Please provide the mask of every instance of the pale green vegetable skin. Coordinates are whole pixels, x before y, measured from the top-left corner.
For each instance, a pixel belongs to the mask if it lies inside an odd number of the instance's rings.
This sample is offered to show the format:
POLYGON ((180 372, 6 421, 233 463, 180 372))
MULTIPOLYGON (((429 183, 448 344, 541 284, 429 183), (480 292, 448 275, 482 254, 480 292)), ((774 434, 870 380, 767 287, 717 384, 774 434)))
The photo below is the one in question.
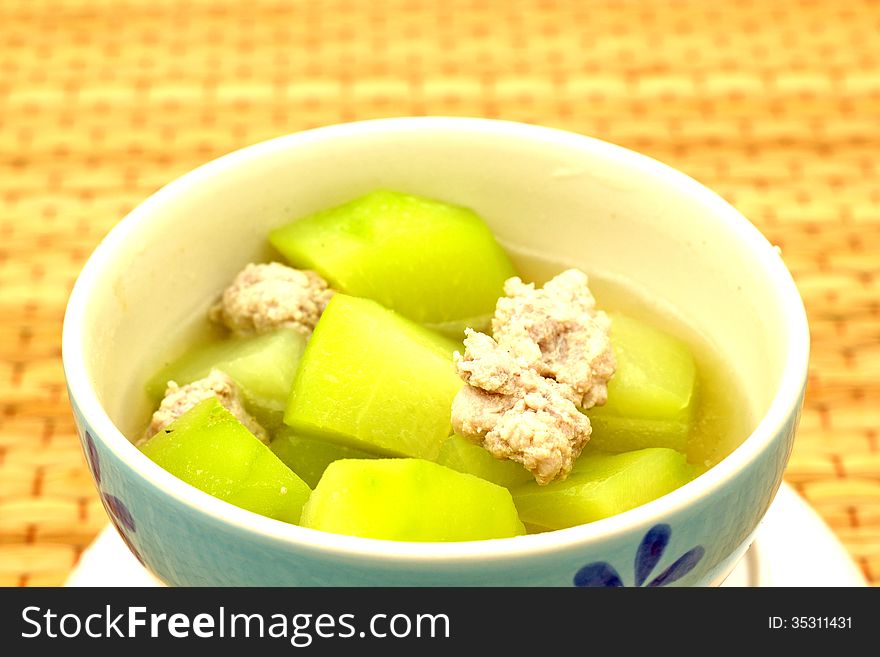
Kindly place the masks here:
POLYGON ((340 206, 318 212, 270 232, 269 241, 293 266, 315 270, 326 278, 334 288, 351 295, 373 299, 415 321, 458 338, 465 327, 486 329, 506 279, 516 275, 512 263, 483 220, 471 210, 424 198, 390 191, 378 190, 340 206))
POLYGON ((453 398, 463 384, 455 372, 451 354, 459 345, 410 321, 370 300, 335 294, 328 304, 302 356, 284 421, 298 434, 322 439, 389 456, 409 456, 435 460, 442 444, 451 433, 450 411, 453 398))
POLYGON ((623 315, 612 314, 611 339, 617 363, 614 375, 608 385, 608 401, 604 406, 592 408, 586 412, 592 423, 591 446, 607 451, 622 452, 651 447, 666 447, 685 452, 692 423, 696 381, 696 365, 690 350, 685 343, 664 332, 623 315))
POLYGON ((484 448, 467 440, 460 435, 452 435, 442 446, 437 461, 440 465, 448 467, 459 472, 470 474, 507 488, 533 480, 533 475, 520 464, 509 460, 500 460, 495 458, 484 448))
POLYGON ((270 448, 282 462, 314 489, 329 464, 340 459, 362 459, 377 458, 378 455, 340 444, 295 434, 290 428, 286 427, 279 431, 270 444, 270 448))
POLYGON ((244 398, 246 407, 265 426, 269 428, 279 425, 290 395, 299 360, 305 347, 306 337, 294 329, 283 328, 269 333, 252 337, 231 338, 215 341, 196 347, 164 367, 147 381, 147 392, 155 401, 163 397, 169 379, 183 385, 207 376, 213 367, 227 373, 236 383, 244 398))
POLYGON ((549 529, 559 529, 587 523, 618 514, 653 500, 685 484, 694 477, 694 468, 688 464, 684 454, 665 448, 651 448, 620 454, 609 454, 596 451, 585 452, 576 463, 567 480, 540 486, 532 482, 511 489, 522 522, 549 529))
POLYGON ((380 459, 376 460, 340 460, 330 464, 303 511, 302 526, 339 534, 399 541, 464 541, 511 537, 525 533, 508 490, 484 480, 420 459, 380 459))
POLYGON ((191 485, 220 499, 258 514, 295 524, 299 522, 302 508, 311 493, 308 485, 287 467, 225 408, 213 396, 199 403, 141 446, 141 451, 164 469, 191 485))

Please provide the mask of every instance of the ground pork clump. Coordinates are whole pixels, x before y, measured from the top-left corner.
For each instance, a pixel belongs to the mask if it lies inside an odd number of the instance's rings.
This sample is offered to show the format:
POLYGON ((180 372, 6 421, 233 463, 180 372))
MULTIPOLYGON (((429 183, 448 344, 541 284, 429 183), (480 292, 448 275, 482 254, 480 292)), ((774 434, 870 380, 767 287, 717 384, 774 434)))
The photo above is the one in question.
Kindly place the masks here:
POLYGON ((244 408, 239 391, 234 381, 228 375, 214 368, 207 377, 182 386, 173 381, 168 382, 165 396, 158 409, 154 414, 145 435, 139 443, 141 444, 157 433, 163 430, 175 420, 203 400, 213 396, 262 442, 268 443, 268 436, 265 430, 244 408))
POLYGON ((607 382, 614 373, 615 361, 609 336, 610 320, 604 312, 596 310, 594 297, 590 291, 586 274, 576 269, 570 269, 563 272, 538 289, 532 284, 525 284, 516 276, 505 281, 504 289, 506 296, 499 299, 492 325, 494 338, 514 355, 524 366, 532 368, 541 375, 571 386, 578 396, 576 403, 584 409, 607 402, 607 382))
POLYGON ((570 269, 558 275, 539 290, 515 277, 505 281, 505 296, 498 300, 492 324, 494 337, 467 329, 464 355, 456 353, 455 359, 458 375, 467 383, 456 396, 452 409, 452 423, 455 430, 467 438, 481 445, 497 458, 519 462, 534 475, 539 484, 565 479, 592 434, 589 419, 578 410, 604 404, 607 399, 607 382, 614 373, 615 363, 609 335, 610 321, 605 313, 598 311, 585 274, 578 270, 570 269))
POLYGON ((235 333, 241 335, 261 334, 280 327, 292 327, 309 337, 333 293, 324 279, 314 272, 306 270, 299 270, 277 263, 263 264, 248 264, 235 278, 209 313, 211 319, 224 324, 235 333))
POLYGON ((544 484, 567 477, 575 460, 589 439, 591 428, 588 418, 579 412, 575 404, 576 394, 571 387, 540 375, 533 369, 525 366, 506 348, 487 335, 467 329, 464 354, 455 353, 458 374, 467 383, 455 397, 452 409, 452 425, 457 432, 481 445, 495 457, 519 462, 534 475, 537 483, 544 484))

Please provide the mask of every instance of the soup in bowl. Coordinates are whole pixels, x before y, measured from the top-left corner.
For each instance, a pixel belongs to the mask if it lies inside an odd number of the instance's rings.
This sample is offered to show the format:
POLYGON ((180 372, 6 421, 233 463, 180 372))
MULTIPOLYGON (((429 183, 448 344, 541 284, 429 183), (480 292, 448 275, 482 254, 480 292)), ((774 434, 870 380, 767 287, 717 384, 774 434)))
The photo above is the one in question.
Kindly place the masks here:
MULTIPOLYGON (((406 118, 332 126, 276 139, 227 155, 182 177, 145 201, 115 228, 93 254, 76 284, 65 319, 63 352, 70 397, 88 461, 109 515, 134 553, 162 580, 173 585, 705 585, 720 583, 747 547, 780 482, 791 448, 805 386, 809 338, 802 303, 777 251, 729 204, 691 179, 644 156, 586 137, 541 127, 480 119, 406 118), (136 447, 157 401, 144 387, 169 354, 209 339, 208 310, 245 263, 279 260, 266 236, 297 220, 370 194, 380 188, 467 208, 481 218, 521 279, 541 285, 565 269, 586 272, 599 307, 615 316, 654 327, 688 345, 696 361, 700 401, 693 430, 679 447, 693 473, 671 492, 621 513, 573 526, 547 519, 545 489, 528 481, 511 485, 512 499, 526 523, 507 537, 478 540, 386 540, 329 531, 261 515, 208 494, 174 476, 136 447)), ((607 448, 608 422, 599 411, 593 419, 595 444, 585 449, 607 448)), ((292 412, 294 426, 302 428, 304 413, 292 412)), ((319 473, 308 489, 324 486, 319 473)))

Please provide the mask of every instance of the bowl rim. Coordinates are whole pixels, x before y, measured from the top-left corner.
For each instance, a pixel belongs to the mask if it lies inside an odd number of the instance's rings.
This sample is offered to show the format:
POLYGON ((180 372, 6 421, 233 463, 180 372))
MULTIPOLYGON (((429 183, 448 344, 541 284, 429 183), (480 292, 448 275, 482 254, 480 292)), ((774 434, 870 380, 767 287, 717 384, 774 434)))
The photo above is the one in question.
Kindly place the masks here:
POLYGON ((63 320, 62 359, 70 397, 90 431, 112 454, 152 486, 194 512, 258 538, 341 557, 401 562, 456 561, 514 558, 552 552, 621 537, 631 531, 673 516, 726 486, 763 455, 790 420, 799 414, 807 375, 810 339, 806 313, 796 286, 779 253, 745 217, 720 196, 687 175, 648 156, 599 139, 550 127, 486 118, 431 116, 385 118, 330 125, 281 136, 230 152, 189 171, 149 196, 117 223, 92 253, 74 284, 63 320), (781 382, 766 413, 749 436, 718 464, 682 487, 634 509, 584 525, 542 533, 509 538, 458 542, 404 542, 347 536, 301 527, 258 515, 217 499, 183 482, 147 458, 118 430, 102 407, 87 374, 82 345, 87 306, 93 288, 105 270, 113 264, 115 251, 155 212, 190 187, 208 183, 214 175, 288 149, 365 134, 433 131, 478 133, 564 145, 621 162, 641 173, 658 177, 711 209, 712 220, 724 222, 735 232, 767 276, 777 298, 789 338, 781 382))

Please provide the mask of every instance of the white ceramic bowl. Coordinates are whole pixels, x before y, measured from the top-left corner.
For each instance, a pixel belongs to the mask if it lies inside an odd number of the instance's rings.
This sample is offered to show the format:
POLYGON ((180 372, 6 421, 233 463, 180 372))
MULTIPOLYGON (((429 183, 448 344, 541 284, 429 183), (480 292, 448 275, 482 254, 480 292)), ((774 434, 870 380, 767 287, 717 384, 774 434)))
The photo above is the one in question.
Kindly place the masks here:
POLYGON ((590 138, 553 129, 491 120, 456 118, 399 118, 332 126, 275 139, 229 154, 178 179, 143 202, 111 232, 88 261, 70 298, 64 326, 63 355, 70 396, 87 457, 109 514, 136 555, 166 583, 181 585, 470 585, 706 585, 720 582, 743 553, 777 489, 791 449, 806 382, 809 337, 805 313, 793 281, 774 248, 728 203, 690 178, 645 156, 590 138), (744 383, 745 409, 755 430, 731 455, 701 477, 662 498, 612 518, 564 530, 509 539, 459 543, 398 543, 329 534, 277 522, 226 504, 183 483, 143 456, 123 435, 139 435, 148 410, 142 383, 170 336, 189 323, 246 262, 269 257, 264 240, 269 229, 319 209, 338 204, 379 187, 415 193, 471 207, 484 217, 503 244, 554 257, 593 273, 633 281, 643 293, 667 300, 722 352, 734 379, 744 383))

